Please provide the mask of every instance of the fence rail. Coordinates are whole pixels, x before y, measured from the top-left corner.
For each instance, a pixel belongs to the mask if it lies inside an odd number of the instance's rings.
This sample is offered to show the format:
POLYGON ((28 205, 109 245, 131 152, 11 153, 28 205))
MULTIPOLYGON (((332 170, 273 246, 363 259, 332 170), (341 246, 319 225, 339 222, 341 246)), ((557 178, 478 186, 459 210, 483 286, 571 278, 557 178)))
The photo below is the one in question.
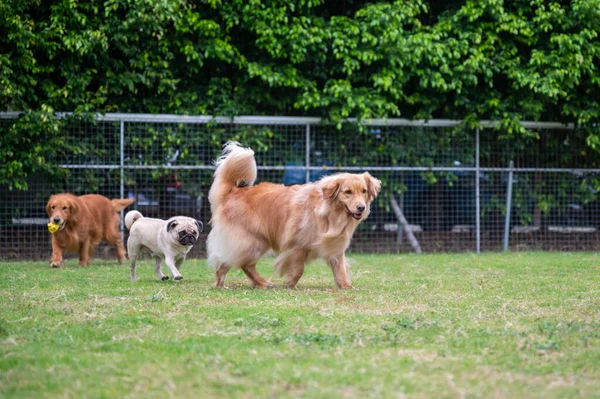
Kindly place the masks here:
MULTIPOLYGON (((206 201, 215 159, 224 141, 235 138, 256 151, 260 180, 294 184, 315 180, 328 173, 369 171, 382 179, 384 186, 370 218, 362 223, 354 238, 351 250, 366 252, 405 252, 413 250, 402 234, 408 228, 425 252, 442 251, 536 250, 593 250, 598 248, 600 209, 597 194, 600 189, 600 157, 594 153, 582 155, 586 136, 575 127, 552 122, 522 122, 522 126, 533 131, 534 135, 506 138, 495 121, 481 121, 479 129, 468 130, 462 120, 416 120, 395 119, 362 121, 360 130, 355 119, 348 119, 341 128, 324 123, 320 118, 244 116, 234 118, 203 116, 128 114, 96 115, 93 123, 75 120, 65 126, 65 137, 81 145, 83 150, 50 161, 69 171, 69 177, 60 181, 32 175, 29 191, 11 191, 0 185, 0 257, 12 259, 47 258, 50 250, 49 235, 43 228, 45 201, 50 193, 64 191, 81 194, 94 192, 114 197, 137 196, 135 207, 147 215, 166 218, 181 213, 208 221, 211 215, 206 201)), ((10 123, 18 123, 21 112, 0 112, 0 128, 10 128, 10 123)), ((193 253, 203 256, 204 247, 201 243, 193 253)), ((112 250, 106 247, 100 255, 109 256, 112 250)), ((61 113, 58 117, 67 118, 72 113, 61 113)))
MULTIPOLYGON (((106 114, 98 114, 93 118, 98 121, 128 122, 180 123, 203 124, 215 123, 220 124, 259 125, 316 125, 327 123, 322 118, 316 117, 244 116, 229 117, 217 116, 198 116, 167 114, 143 114, 121 113, 108 113, 106 114)), ((462 120, 439 119, 423 120, 413 120, 398 118, 388 119, 368 119, 360 123, 370 126, 437 127, 454 127, 463 124, 462 120)), ((521 125, 528 129, 575 129, 574 125, 555 122, 531 121, 522 121, 521 125)), ((0 112, 0 119, 15 119, 21 116, 24 112, 13 111, 9 112, 0 112)), ((479 123, 482 128, 493 128, 499 126, 499 122, 488 120, 480 120, 479 123)), ((76 115, 69 112, 61 112, 56 114, 60 118, 76 115)), ((358 123, 357 118, 348 118, 344 120, 349 123, 358 123)))

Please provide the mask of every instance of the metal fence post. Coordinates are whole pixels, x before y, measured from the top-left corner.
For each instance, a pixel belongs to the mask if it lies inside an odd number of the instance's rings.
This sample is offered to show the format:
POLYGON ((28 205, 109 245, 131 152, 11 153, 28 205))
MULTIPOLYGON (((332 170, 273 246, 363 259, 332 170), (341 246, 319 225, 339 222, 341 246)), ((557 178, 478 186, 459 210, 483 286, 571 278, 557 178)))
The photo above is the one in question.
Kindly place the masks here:
POLYGON ((311 145, 310 138, 310 124, 306 124, 306 152, 305 157, 306 171, 306 175, 305 179, 307 184, 310 180, 310 149, 311 145))
POLYGON ((509 171, 507 187, 506 212, 505 218, 504 235, 503 248, 504 252, 508 251, 509 240, 510 224, 511 212, 512 196, 513 174, 514 162, 511 160, 509 163, 509 171))
POLYGON ((476 178, 476 253, 480 253, 480 248, 481 241, 480 232, 480 141, 479 128, 476 128, 476 157, 475 161, 476 165, 476 172, 475 170, 476 178))
POLYGON ((402 241, 403 237, 403 231, 402 224, 400 223, 398 223, 397 230, 397 234, 396 241, 399 245, 402 241))
MULTIPOLYGON (((120 198, 124 198, 124 139, 124 123, 125 123, 123 119, 121 119, 120 124, 120 198)), ((124 242, 124 210, 121 210, 120 226, 121 236, 121 241, 124 242)))

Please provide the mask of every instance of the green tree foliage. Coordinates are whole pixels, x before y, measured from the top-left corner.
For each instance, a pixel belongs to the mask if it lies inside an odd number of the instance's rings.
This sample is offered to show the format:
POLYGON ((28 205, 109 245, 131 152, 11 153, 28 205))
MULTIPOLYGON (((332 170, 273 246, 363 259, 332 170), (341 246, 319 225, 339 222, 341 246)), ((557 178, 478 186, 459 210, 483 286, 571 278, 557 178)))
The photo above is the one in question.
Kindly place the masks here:
MULTIPOLYGON (((41 151, 1 151, 0 164, 14 166, 0 174, 0 181, 22 186, 22 175, 39 169, 59 138, 55 120, 47 116, 54 111, 73 111, 77 116, 92 112, 136 112, 221 115, 318 115, 338 123, 344 118, 453 118, 466 120, 471 128, 481 119, 499 120, 505 137, 524 133, 518 120, 542 120, 572 122, 589 128, 581 131, 587 146, 600 150, 600 139, 593 127, 600 119, 600 0, 547 1, 535 0, 438 1, 412 0, 385 2, 303 0, 298 2, 243 0, 224 1, 134 0, 73 1, 69 0, 3 0, 0 7, 0 110, 21 110, 31 118, 2 125, 2 146, 26 149, 41 144, 41 151), (31 120, 40 120, 45 115, 48 122, 33 129, 31 120)), ((62 151, 79 151, 69 144, 62 151)))
POLYGON ((44 105, 59 111, 92 112, 153 112, 232 115, 243 114, 318 114, 334 120, 346 117, 382 117, 500 119, 511 118, 568 121, 582 124, 598 120, 600 109, 598 101, 600 52, 600 0, 583 0, 564 2, 494 0, 450 2, 440 9, 437 3, 417 0, 392 2, 256 1, 111 0, 87 2, 6 0, 0 4, 2 34, 1 38, 0 103, 1 109, 38 110, 44 105))

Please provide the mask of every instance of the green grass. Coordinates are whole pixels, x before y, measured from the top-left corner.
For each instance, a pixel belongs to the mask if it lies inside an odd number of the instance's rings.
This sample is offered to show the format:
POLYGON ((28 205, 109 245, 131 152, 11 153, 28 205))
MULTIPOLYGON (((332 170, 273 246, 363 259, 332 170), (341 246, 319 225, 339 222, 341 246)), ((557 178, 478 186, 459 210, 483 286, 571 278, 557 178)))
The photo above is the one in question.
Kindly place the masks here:
MULTIPOLYGON (((527 253, 523 254, 447 255, 351 255, 354 291, 334 290, 332 274, 323 263, 312 264, 295 290, 281 288, 282 280, 274 277, 275 289, 255 290, 239 270, 228 273, 228 290, 212 289, 213 273, 202 260, 190 260, 183 265, 184 281, 157 281, 151 260, 138 265, 138 282, 129 283, 129 268, 112 261, 94 261, 91 267, 83 268, 70 259, 62 269, 51 269, 46 262, 0 263, 0 397, 233 397, 452 397, 599 397, 600 385, 600 256, 589 253, 527 253)), ((271 276, 272 259, 265 259, 258 267, 262 275, 271 276)))

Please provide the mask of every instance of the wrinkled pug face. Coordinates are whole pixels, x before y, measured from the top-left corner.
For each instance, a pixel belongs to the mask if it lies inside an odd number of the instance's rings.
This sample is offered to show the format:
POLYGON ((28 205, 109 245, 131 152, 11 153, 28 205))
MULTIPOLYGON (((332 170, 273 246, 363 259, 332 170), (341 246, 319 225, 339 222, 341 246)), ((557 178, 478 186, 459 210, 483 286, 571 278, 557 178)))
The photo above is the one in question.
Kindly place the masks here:
POLYGON ((203 231, 203 222, 187 217, 174 217, 169 220, 166 227, 167 231, 181 246, 192 246, 198 241, 199 233, 203 231))

